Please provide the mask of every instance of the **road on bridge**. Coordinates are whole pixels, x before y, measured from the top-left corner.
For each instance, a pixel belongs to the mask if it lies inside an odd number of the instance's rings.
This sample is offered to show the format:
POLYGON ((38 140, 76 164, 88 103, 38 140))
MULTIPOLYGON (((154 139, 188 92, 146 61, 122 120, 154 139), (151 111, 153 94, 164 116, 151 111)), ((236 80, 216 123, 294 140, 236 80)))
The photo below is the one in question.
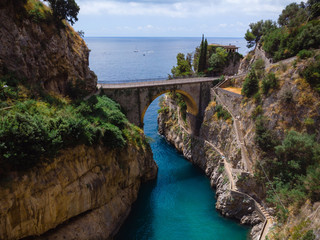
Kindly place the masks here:
POLYGON ((97 84, 97 86, 100 90, 100 88, 105 89, 117 89, 138 88, 142 87, 163 86, 167 86, 185 84, 195 83, 210 82, 216 80, 217 80, 221 77, 201 77, 197 78, 193 78, 173 79, 169 80, 151 81, 137 82, 119 83, 113 84, 115 83, 109 84, 105 83, 101 83, 97 84))

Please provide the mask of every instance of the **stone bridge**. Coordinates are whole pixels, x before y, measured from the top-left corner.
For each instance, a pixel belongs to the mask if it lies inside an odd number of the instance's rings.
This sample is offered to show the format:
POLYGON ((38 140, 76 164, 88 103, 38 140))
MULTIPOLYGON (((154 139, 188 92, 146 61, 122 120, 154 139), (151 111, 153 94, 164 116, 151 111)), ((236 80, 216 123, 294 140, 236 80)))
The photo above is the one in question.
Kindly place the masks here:
POLYGON ((202 121, 205 109, 210 100, 210 89, 219 82, 217 77, 213 78, 204 77, 200 78, 190 78, 156 81, 149 81, 130 83, 108 84, 98 84, 99 91, 120 104, 129 121, 140 127, 143 127, 144 116, 147 109, 154 99, 165 93, 170 92, 180 93, 186 102, 187 108, 187 121, 192 132, 197 135, 202 121))

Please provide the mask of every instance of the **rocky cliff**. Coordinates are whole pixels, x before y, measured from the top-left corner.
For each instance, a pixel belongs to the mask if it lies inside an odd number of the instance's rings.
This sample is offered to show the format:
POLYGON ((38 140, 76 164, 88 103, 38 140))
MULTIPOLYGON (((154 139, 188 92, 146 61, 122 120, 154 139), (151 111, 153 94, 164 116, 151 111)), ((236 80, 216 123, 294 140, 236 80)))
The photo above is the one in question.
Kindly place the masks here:
POLYGON ((87 91, 91 92, 95 90, 97 79, 96 75, 89 69, 89 51, 83 39, 66 23, 64 27, 57 28, 50 16, 50 12, 42 3, 35 1, 25 1, 19 0, 15 1, 11 0, 1 0, 0 5, 0 75, 10 72, 26 80, 33 85, 38 86, 49 91, 65 94, 70 83, 75 84, 76 81, 82 82, 87 91))
POLYGON ((216 189, 216 209, 224 216, 237 219, 243 224, 255 226, 251 233, 252 238, 256 239, 259 235, 263 219, 255 208, 255 204, 250 197, 240 194, 235 191, 231 191, 230 180, 225 170, 224 159, 222 152, 228 153, 224 156, 232 161, 231 175, 237 176, 241 176, 241 169, 237 170, 235 166, 240 165, 241 159, 241 155, 234 135, 235 135, 232 125, 232 120, 226 120, 218 119, 215 110, 215 103, 210 103, 206 110, 203 123, 201 128, 199 137, 194 136, 189 133, 187 124, 182 119, 180 113, 180 109, 172 99, 167 96, 161 101, 162 107, 167 111, 161 111, 158 117, 159 129, 159 133, 165 136, 168 141, 172 144, 190 161, 201 168, 209 178, 212 187, 216 189))
MULTIPOLYGON (((316 61, 316 57, 308 59, 291 58, 277 63, 265 62, 266 58, 260 58, 265 54, 258 49, 256 53, 252 53, 243 60, 239 72, 244 73, 248 72, 257 61, 264 62, 264 67, 256 70, 257 76, 262 75, 258 82, 260 90, 253 97, 249 98, 237 93, 243 85, 246 78, 245 74, 238 77, 232 77, 219 88, 211 91, 211 102, 206 109, 199 136, 190 136, 187 124, 182 120, 176 103, 167 96, 163 103, 164 107, 159 116, 159 132, 165 135, 168 140, 190 160, 201 167, 211 179, 212 183, 217 189, 217 208, 223 215, 239 219, 241 222, 255 225, 252 231, 254 239, 258 237, 257 231, 263 226, 258 223, 264 218, 257 218, 259 211, 254 212, 252 200, 263 206, 267 216, 275 214, 275 209, 273 205, 266 201, 267 187, 267 182, 271 183, 266 177, 264 171, 269 168, 271 163, 266 163, 266 157, 275 158, 274 151, 266 150, 268 141, 281 143, 291 129, 303 134, 312 134, 319 143, 320 135, 319 128, 320 124, 319 120, 320 112, 319 93, 300 75, 305 68, 316 61), (228 182, 225 171, 225 165, 216 153, 220 153, 227 159, 234 181, 234 189, 251 197, 245 200, 235 197, 234 191, 229 191, 228 182), (264 88, 267 81, 265 76, 274 76, 276 84, 268 89, 264 88), (263 133, 259 143, 257 139, 257 132, 263 118, 263 133)), ((288 206, 288 219, 286 223, 275 228, 274 233, 269 234, 269 238, 278 239, 285 239, 289 236, 302 236, 310 232, 319 238, 319 220, 318 216, 319 202, 311 202, 309 200, 298 209, 293 206, 288 206)), ((294 202, 299 197, 293 195, 294 202)), ((280 159, 276 161, 284 161, 280 159)))
POLYGON ((45 233, 45 235, 32 239, 110 239, 116 232, 130 211, 131 204, 136 200, 140 184, 144 181, 155 178, 157 173, 157 166, 153 160, 150 146, 144 150, 131 145, 122 150, 111 150, 104 147, 88 147, 83 145, 72 149, 63 150, 59 157, 55 158, 53 162, 33 169, 18 176, 13 176, 11 181, 1 183, 0 192, 0 239, 18 239, 29 236, 38 236, 45 233), (46 233, 49 229, 55 229, 46 233))
MULTIPOLYGON (((27 168, 30 155, 26 154, 25 163, 18 168, 12 168, 0 178, 0 240, 27 239, 72 239, 76 240, 101 239, 111 239, 130 212, 131 204, 136 200, 141 183, 156 178, 157 166, 152 157, 152 151, 140 129, 136 131, 133 140, 117 148, 108 140, 114 140, 117 136, 122 138, 122 132, 114 125, 128 123, 116 105, 112 103, 103 110, 99 109, 103 113, 99 120, 107 125, 96 132, 100 138, 104 133, 104 140, 98 140, 82 146, 78 137, 86 126, 90 128, 90 122, 84 119, 84 115, 71 113, 77 107, 58 95, 67 95, 70 87, 80 92, 91 92, 95 90, 97 78, 88 66, 89 51, 83 39, 65 22, 58 24, 52 17, 51 10, 38 0, 0 0, 0 79, 13 75, 11 79, 20 83, 3 85, 1 89, 17 93, 14 96, 3 94, 1 100, 6 105, 8 101, 11 105, 0 110, 8 110, 12 116, 19 115, 19 110, 13 108, 18 104, 24 105, 27 101, 33 102, 35 109, 41 108, 42 104, 58 111, 47 115, 40 111, 33 115, 25 109, 23 114, 28 115, 28 119, 46 116, 53 124, 47 129, 27 121, 21 124, 22 128, 27 128, 31 125, 43 133, 38 135, 31 131, 27 135, 42 142, 48 140, 47 132, 60 137, 61 145, 57 155, 46 149, 39 148, 43 155, 27 168), (63 126, 68 130, 66 134, 74 143, 65 146, 61 135, 55 135, 63 125, 62 121, 55 122, 51 115, 59 114, 69 107, 71 112, 61 117, 77 124, 63 126), (48 103, 38 95, 45 89, 44 98, 58 100, 48 103), (116 119, 111 125, 106 117, 112 115, 116 119), (104 131, 107 126, 113 130, 104 131)), ((22 149, 28 152, 29 140, 25 135, 13 138, 26 144, 22 149)), ((19 126, 2 126, 2 130, 12 130, 19 133, 25 131, 20 129, 19 126)), ((1 150, 0 157, 2 163, 14 161, 1 150)), ((87 108, 96 108, 89 104, 87 108)))

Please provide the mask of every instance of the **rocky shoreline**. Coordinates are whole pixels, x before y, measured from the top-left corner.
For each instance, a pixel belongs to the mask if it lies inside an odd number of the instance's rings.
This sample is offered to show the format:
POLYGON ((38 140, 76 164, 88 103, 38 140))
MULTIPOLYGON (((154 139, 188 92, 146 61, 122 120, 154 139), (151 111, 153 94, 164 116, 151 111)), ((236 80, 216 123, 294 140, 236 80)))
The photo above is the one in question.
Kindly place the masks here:
MULTIPOLYGON (((223 216, 239 220, 241 224, 251 225, 252 227, 250 234, 251 239, 259 239, 261 230, 264 224, 264 220, 256 209, 254 200, 251 198, 237 192, 231 190, 228 176, 225 170, 223 157, 219 154, 218 149, 213 147, 207 137, 209 132, 206 128, 206 124, 204 124, 200 131, 200 137, 192 136, 188 131, 186 124, 181 118, 178 107, 173 100, 166 96, 162 104, 166 105, 168 111, 159 113, 158 120, 159 129, 158 130, 161 135, 164 135, 168 142, 175 146, 175 148, 183 154, 185 158, 202 169, 206 175, 210 180, 211 185, 216 191, 216 208, 223 216)), ((220 143, 219 147, 224 150, 228 149, 230 153, 228 158, 235 162, 240 161, 241 157, 237 148, 237 144, 234 138, 235 134, 231 124, 221 120, 222 121, 218 121, 215 129, 220 131, 220 134, 216 133, 216 139, 220 143), (219 136, 223 138, 217 139, 219 136)), ((206 113, 204 122, 213 117, 208 106, 206 113)), ((242 169, 233 169, 241 175, 242 169)))

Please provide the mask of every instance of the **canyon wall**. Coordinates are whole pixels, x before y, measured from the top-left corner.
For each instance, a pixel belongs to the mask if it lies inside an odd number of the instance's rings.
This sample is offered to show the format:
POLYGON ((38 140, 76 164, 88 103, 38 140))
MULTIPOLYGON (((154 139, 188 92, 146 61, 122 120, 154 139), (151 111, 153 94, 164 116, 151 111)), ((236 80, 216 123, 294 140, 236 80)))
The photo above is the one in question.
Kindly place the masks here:
POLYGON ((144 150, 131 145, 121 150, 111 150, 104 147, 89 147, 82 145, 72 149, 63 150, 60 155, 50 163, 39 166, 27 172, 12 177, 10 181, 2 183, 0 189, 0 239, 18 239, 29 236, 35 236, 43 234, 49 230, 55 229, 36 239, 108 239, 113 236, 129 213, 132 203, 136 200, 140 184, 145 181, 155 178, 157 173, 157 166, 153 160, 150 146, 144 150))

